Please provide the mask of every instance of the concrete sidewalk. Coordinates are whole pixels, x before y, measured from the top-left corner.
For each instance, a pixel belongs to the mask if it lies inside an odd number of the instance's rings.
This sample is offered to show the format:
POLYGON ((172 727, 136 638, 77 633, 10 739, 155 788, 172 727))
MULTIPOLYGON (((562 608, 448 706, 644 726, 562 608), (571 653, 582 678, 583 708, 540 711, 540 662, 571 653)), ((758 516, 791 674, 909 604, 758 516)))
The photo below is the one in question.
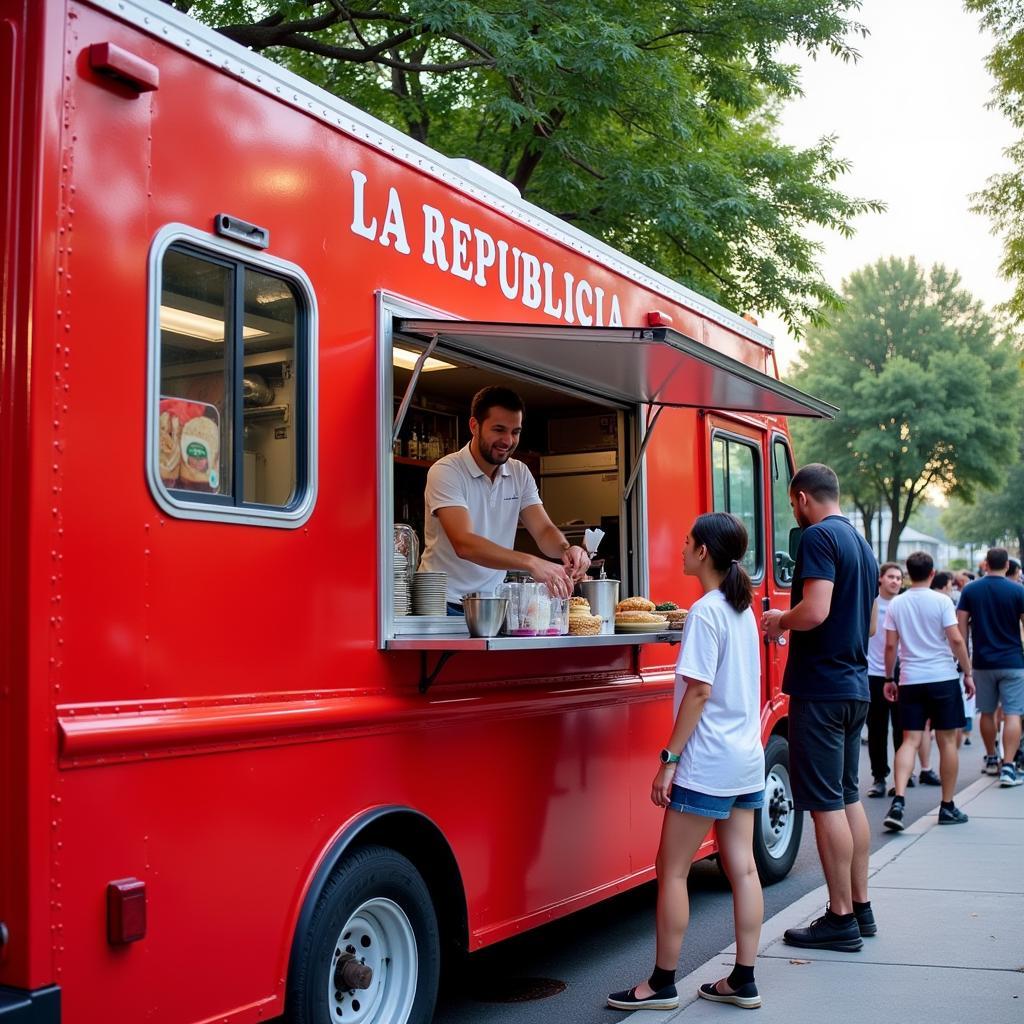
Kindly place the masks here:
MULTIPOLYGON (((895 1020, 933 1024, 1021 1024, 1024 1020, 1024 787, 1000 790, 997 779, 986 776, 957 795, 957 803, 971 818, 965 825, 937 827, 935 810, 923 817, 870 858, 870 895, 879 930, 857 954, 792 948, 781 941, 784 929, 805 924, 822 913, 828 896, 823 885, 764 923, 755 974, 764 1005, 750 1019, 761 1024, 798 1024, 821 1020, 895 1020)), ((696 998, 698 985, 727 976, 735 959, 732 946, 677 983, 682 1005, 672 1012, 637 1011, 625 1019, 632 1024, 717 1021, 747 1017, 749 1011, 696 998)))

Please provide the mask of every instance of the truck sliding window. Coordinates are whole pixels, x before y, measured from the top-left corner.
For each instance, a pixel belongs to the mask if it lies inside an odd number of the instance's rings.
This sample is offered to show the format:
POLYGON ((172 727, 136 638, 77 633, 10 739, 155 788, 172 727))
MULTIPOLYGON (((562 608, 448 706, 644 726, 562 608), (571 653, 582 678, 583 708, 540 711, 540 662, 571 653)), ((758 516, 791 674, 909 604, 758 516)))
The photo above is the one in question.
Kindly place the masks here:
POLYGON ((752 578, 758 578, 761 574, 764 561, 761 522, 760 450, 754 443, 717 432, 712 436, 712 474, 713 510, 731 512, 742 521, 748 532, 748 548, 742 564, 752 578))
POLYGON ((155 337, 150 362, 149 478, 157 500, 171 515, 294 527, 309 516, 314 492, 312 358, 312 296, 303 278, 274 264, 267 267, 221 243, 207 248, 182 238, 164 246, 151 275, 156 299, 152 313, 155 337))

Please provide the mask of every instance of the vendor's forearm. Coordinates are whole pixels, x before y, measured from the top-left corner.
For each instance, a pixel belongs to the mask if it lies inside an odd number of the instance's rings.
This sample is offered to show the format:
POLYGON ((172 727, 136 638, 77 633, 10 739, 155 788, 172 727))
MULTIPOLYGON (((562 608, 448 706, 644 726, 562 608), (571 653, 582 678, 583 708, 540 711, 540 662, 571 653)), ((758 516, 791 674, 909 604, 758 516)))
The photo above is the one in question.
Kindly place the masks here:
POLYGON ((541 551, 547 556, 554 559, 560 559, 563 554, 570 546, 562 531, 556 527, 551 526, 534 539, 541 551))
POLYGON ((487 568, 531 571, 534 556, 499 545, 478 534, 467 534, 457 542, 452 542, 453 549, 459 558, 487 568))

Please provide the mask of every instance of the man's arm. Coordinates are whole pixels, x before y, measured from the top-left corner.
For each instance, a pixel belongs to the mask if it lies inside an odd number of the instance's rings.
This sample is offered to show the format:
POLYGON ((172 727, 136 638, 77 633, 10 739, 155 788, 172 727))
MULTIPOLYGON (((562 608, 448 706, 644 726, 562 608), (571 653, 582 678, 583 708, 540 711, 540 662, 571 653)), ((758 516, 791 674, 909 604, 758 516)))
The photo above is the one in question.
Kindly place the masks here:
POLYGON ((878 599, 877 595, 872 604, 869 631, 869 637, 873 637, 876 633, 878 625, 878 599))
POLYGON ((762 618, 762 626, 768 639, 775 640, 786 630, 804 631, 812 629, 824 622, 829 614, 834 587, 833 580, 817 579, 808 579, 804 581, 802 600, 788 611, 773 609, 765 612, 762 618))
POLYGON ((969 640, 969 612, 957 609, 956 613, 958 626, 959 631, 965 643, 969 640))
POLYGON ((589 557, 584 549, 578 545, 570 545, 564 535, 552 521, 541 503, 535 504, 521 510, 520 519, 542 552, 550 557, 561 559, 568 573, 574 581, 582 578, 590 564, 589 557))
POLYGON ((887 681, 883 684, 883 692, 886 699, 891 702, 896 702, 898 691, 896 683, 891 679, 894 675, 899 643, 899 635, 898 630, 886 627, 886 640, 884 658, 885 676, 887 681))
POLYGON ((554 595, 563 597, 571 595, 571 582, 563 565, 547 561, 530 554, 502 546, 474 532, 469 511, 463 506, 451 506, 437 509, 435 513, 458 558, 492 569, 512 569, 526 571, 537 581, 545 583, 554 595))
POLYGON ((975 687, 972 676, 972 669, 966 643, 957 624, 945 627, 946 637, 952 652, 958 663, 960 668, 964 675, 964 687, 967 697, 973 696, 975 687))

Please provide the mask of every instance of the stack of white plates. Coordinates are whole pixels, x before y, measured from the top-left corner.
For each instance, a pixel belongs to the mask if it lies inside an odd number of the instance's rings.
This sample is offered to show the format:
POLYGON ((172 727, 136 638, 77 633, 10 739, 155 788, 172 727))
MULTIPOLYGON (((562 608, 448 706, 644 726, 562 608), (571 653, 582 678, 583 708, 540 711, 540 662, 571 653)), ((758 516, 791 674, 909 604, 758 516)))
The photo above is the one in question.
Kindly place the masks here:
POLYGON ((412 591, 412 606, 414 615, 446 615, 446 604, 447 574, 443 572, 417 572, 413 574, 412 591))
POLYGON ((395 616, 404 616, 409 614, 411 609, 411 590, 409 579, 408 559, 402 552, 394 551, 394 564, 393 574, 394 610, 395 616))

